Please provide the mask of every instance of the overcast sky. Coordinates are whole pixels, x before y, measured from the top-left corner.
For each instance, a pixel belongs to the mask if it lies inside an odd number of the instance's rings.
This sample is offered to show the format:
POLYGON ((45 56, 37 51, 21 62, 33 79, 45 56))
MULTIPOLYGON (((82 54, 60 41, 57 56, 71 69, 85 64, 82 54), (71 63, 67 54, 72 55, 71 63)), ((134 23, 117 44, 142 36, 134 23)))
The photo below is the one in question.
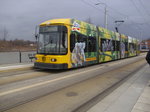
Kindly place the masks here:
POLYGON ((107 4, 108 16, 108 29, 111 30, 115 31, 114 26, 115 28, 115 24, 114 21, 119 20, 124 20, 125 22, 120 25, 119 28, 119 32, 139 39, 143 39, 150 38, 150 0, 0 0, 0 38, 4 37, 3 36, 3 31, 5 28, 8 32, 8 39, 15 39, 34 40, 34 38, 35 26, 47 20, 57 18, 73 18, 85 21, 89 19, 90 18, 92 23, 96 25, 98 25, 104 27, 104 9, 105 5, 100 4, 98 5, 94 5, 97 3, 103 3, 107 4))

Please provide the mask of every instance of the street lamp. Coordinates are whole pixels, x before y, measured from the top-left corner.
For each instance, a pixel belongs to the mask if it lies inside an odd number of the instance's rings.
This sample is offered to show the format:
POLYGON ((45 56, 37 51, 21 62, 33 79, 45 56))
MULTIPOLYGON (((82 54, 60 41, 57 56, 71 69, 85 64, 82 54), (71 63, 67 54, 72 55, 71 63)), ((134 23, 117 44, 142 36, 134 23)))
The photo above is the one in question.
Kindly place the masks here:
POLYGON ((145 23, 138 23, 137 25, 139 26, 135 27, 139 30, 139 40, 143 41, 142 40, 142 25, 145 23))
POLYGON ((107 17, 107 5, 104 3, 98 3, 94 5, 99 5, 100 4, 105 6, 105 18, 104 19, 105 27, 107 30, 108 24, 107 20, 108 22, 107 17))
POLYGON ((121 24, 122 22, 123 24, 124 20, 117 20, 115 21, 116 27, 115 26, 116 32, 120 32, 118 30, 118 28, 121 24))

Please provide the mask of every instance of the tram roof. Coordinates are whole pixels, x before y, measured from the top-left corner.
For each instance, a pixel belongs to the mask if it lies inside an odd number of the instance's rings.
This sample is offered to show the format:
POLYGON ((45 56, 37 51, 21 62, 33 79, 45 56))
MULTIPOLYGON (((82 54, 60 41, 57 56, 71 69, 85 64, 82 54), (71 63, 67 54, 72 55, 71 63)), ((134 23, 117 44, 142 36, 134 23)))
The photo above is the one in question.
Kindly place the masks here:
POLYGON ((75 21, 79 21, 83 23, 88 24, 91 26, 96 27, 96 25, 90 24, 86 22, 74 19, 68 18, 64 18, 60 19, 52 19, 44 22, 39 25, 41 26, 45 26, 49 25, 58 24, 59 25, 60 24, 69 25, 73 25, 74 20, 75 21))
POLYGON ((46 21, 40 24, 40 26, 45 26, 53 24, 69 24, 67 25, 71 24, 70 20, 72 19, 52 19, 47 21, 46 21))

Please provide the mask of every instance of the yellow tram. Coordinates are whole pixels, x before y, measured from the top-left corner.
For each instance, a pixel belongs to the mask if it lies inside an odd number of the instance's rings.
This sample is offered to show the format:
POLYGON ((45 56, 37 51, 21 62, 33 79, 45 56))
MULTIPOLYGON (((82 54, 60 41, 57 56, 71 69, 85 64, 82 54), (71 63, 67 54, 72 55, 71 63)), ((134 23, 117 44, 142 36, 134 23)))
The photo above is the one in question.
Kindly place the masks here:
POLYGON ((49 20, 40 24, 39 27, 39 32, 37 37, 38 47, 36 56, 36 60, 34 64, 35 68, 48 69, 67 69, 85 66, 109 61, 116 60, 133 56, 135 56, 139 55, 139 42, 137 39, 114 32, 108 30, 85 22, 74 19, 52 19, 54 20, 49 20))

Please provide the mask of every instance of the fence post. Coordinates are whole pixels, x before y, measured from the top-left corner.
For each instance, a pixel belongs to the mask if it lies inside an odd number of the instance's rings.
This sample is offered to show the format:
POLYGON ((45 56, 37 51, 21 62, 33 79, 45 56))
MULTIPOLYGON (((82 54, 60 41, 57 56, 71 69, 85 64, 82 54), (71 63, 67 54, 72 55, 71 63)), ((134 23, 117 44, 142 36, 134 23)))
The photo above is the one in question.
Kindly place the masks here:
POLYGON ((19 51, 19 61, 21 64, 21 51, 19 51))

